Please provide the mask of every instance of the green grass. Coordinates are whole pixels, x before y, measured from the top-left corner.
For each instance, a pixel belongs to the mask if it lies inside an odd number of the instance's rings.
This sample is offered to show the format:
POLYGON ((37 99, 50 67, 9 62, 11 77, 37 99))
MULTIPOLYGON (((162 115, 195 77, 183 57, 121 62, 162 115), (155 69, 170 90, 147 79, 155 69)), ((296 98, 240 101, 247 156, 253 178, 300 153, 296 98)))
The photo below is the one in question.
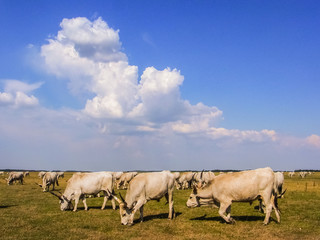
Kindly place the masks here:
MULTIPOLYGON (((49 193, 44 193, 34 182, 41 183, 36 172, 30 172, 31 176, 25 178, 25 185, 6 185, 4 177, 0 176, 0 239, 153 239, 251 239, 320 239, 320 172, 303 179, 296 177, 289 179, 286 175, 284 188, 288 189, 284 198, 279 200, 279 206, 282 212, 282 222, 278 224, 272 220, 269 225, 263 226, 264 215, 258 212, 254 207, 258 203, 233 203, 231 214, 236 221, 235 226, 224 223, 220 217, 217 208, 205 207, 190 209, 185 206, 191 190, 175 190, 174 204, 177 217, 173 220, 168 220, 168 206, 163 198, 160 202, 151 201, 146 204, 144 210, 145 219, 143 223, 137 223, 130 227, 120 225, 119 209, 115 211, 111 209, 111 202, 108 201, 105 211, 100 209, 104 198, 90 198, 86 200, 90 211, 85 211, 81 201, 77 212, 68 211, 64 212, 60 211, 58 199, 49 193)), ((64 179, 60 180, 60 185, 57 189, 63 191, 66 186, 66 180, 70 178, 73 173, 66 173, 64 179)), ((139 213, 136 213, 135 220, 139 219, 139 213)), ((125 196, 125 191, 121 190, 122 195, 125 196)), ((274 220, 275 214, 271 213, 274 220)))

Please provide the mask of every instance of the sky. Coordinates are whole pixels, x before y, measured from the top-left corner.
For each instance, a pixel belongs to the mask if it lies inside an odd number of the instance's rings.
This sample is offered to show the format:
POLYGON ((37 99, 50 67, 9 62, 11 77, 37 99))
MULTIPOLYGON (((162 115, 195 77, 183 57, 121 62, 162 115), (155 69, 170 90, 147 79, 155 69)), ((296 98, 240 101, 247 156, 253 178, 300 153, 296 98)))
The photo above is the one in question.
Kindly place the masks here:
POLYGON ((305 0, 247 1, 97 1, 38 1, 0 0, 0 169, 116 171, 153 170, 251 169, 269 166, 275 170, 320 169, 320 28, 320 1, 305 0))

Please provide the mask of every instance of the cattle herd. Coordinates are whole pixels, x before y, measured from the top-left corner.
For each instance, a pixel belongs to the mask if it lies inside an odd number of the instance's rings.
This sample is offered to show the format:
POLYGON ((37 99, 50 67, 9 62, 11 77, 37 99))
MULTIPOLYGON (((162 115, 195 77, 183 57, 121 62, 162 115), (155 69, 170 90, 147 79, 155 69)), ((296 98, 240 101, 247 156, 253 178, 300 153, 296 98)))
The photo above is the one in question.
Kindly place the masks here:
MULTIPOLYGON (((256 169, 238 172, 221 173, 217 175, 210 171, 194 172, 172 172, 168 171, 156 172, 146 172, 142 173, 134 172, 77 172, 67 181, 67 185, 63 193, 55 192, 55 185, 59 186, 59 179, 64 177, 64 172, 39 172, 38 176, 42 179, 42 183, 38 184, 44 192, 49 192, 59 199, 60 207, 61 211, 68 210, 77 211, 78 200, 82 200, 86 211, 88 209, 85 199, 89 196, 96 196, 103 194, 104 200, 101 209, 105 208, 107 200, 112 201, 112 208, 116 210, 116 202, 118 202, 120 212, 121 224, 126 225, 132 225, 135 213, 138 209, 140 213, 140 221, 143 222, 143 208, 146 203, 151 200, 159 200, 165 196, 169 207, 169 213, 168 218, 172 220, 175 216, 173 196, 174 188, 179 190, 192 188, 192 192, 187 200, 186 204, 188 208, 198 207, 204 205, 212 205, 217 207, 219 215, 228 223, 233 223, 236 221, 230 216, 232 202, 247 202, 252 203, 255 199, 260 201, 259 209, 265 213, 264 225, 268 224, 271 212, 274 210, 276 215, 277 221, 280 222, 280 212, 278 206, 278 199, 282 197, 285 192, 282 191, 284 180, 283 172, 274 172, 270 167, 256 169), (117 197, 113 188, 121 189, 119 188, 127 189, 125 199, 120 194, 117 197)), ((9 172, 6 179, 8 186, 19 181, 22 185, 24 177, 28 176, 30 172, 9 172)), ((299 174, 302 179, 311 172, 300 172, 299 174)), ((292 177, 295 173, 290 171, 287 176, 292 177)), ((0 175, 4 175, 4 171, 0 171, 0 175)))

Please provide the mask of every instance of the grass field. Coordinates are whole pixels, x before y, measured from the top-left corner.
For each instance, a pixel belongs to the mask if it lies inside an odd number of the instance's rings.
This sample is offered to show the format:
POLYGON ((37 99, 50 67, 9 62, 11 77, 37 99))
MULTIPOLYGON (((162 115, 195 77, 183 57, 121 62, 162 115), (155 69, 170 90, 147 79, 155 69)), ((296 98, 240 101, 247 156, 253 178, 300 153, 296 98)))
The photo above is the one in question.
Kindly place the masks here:
MULTIPOLYGON (((151 201, 146 204, 144 210, 144 222, 135 224, 131 226, 121 226, 120 221, 119 210, 112 210, 109 200, 105 210, 100 209, 104 198, 91 198, 87 199, 89 210, 85 211, 81 201, 77 212, 66 211, 62 212, 59 207, 58 199, 49 193, 44 193, 34 182, 41 183, 36 172, 31 172, 29 177, 25 177, 25 185, 16 184, 8 186, 3 176, 0 176, 0 239, 291 239, 320 239, 320 173, 316 173, 303 179, 296 176, 291 179, 285 175, 285 184, 284 188, 288 189, 284 198, 279 200, 279 206, 282 212, 282 221, 279 225, 272 219, 269 225, 263 226, 264 215, 253 208, 259 203, 233 203, 231 214, 236 221, 235 225, 226 224, 221 219, 216 208, 204 207, 190 209, 185 206, 191 190, 175 190, 174 199, 174 205, 177 215, 174 220, 168 220, 168 206, 163 198, 160 202, 151 201)), ((73 173, 65 173, 65 178, 59 181, 60 185, 57 189, 63 192, 66 186, 66 181, 71 177, 73 173)), ((140 218, 138 211, 134 219, 140 218)), ((122 195, 125 196, 125 190, 121 190, 122 195)), ((275 219, 274 211, 271 216, 275 219)))

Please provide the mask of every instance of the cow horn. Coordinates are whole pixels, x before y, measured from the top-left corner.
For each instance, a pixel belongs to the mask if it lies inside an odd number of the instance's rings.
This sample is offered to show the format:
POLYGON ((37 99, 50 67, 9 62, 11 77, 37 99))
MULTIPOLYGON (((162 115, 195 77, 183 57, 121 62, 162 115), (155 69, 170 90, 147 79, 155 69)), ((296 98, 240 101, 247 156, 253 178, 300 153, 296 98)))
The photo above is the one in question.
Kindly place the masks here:
POLYGON ((125 201, 122 196, 120 192, 119 193, 120 197, 123 203, 124 201, 125 203, 125 201))
POLYGON ((48 192, 55 196, 59 198, 61 200, 63 200, 63 197, 58 195, 51 191, 48 192))
POLYGON ((123 203, 121 200, 116 197, 117 196, 112 195, 112 196, 119 204, 123 203))
POLYGON ((203 169, 200 175, 200 179, 202 180, 204 169, 203 169))
POLYGON ((286 188, 285 191, 284 191, 280 194, 279 198, 283 198, 282 197, 285 193, 287 190, 286 188))

